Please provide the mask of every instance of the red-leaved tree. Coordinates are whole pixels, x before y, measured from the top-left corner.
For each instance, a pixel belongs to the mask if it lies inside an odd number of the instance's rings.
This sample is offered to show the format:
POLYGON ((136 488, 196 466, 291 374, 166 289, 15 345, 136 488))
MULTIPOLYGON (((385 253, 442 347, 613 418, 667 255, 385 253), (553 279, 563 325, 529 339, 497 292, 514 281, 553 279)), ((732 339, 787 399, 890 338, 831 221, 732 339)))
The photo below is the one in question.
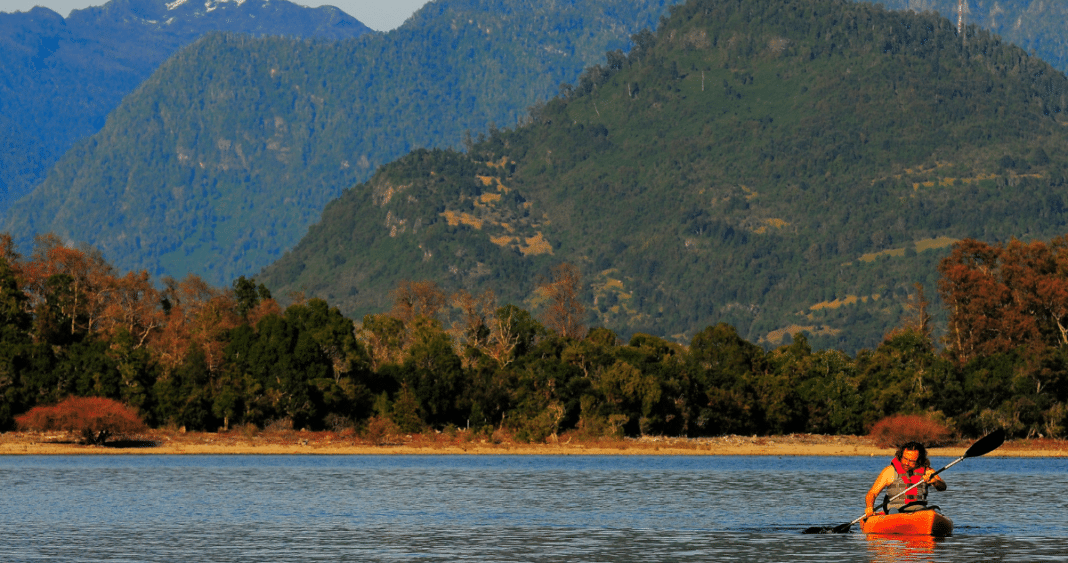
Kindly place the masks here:
POLYGON ((65 431, 80 434, 86 444, 103 444, 111 435, 139 432, 145 429, 144 423, 133 409, 111 399, 96 397, 70 397, 55 405, 35 407, 26 413, 15 417, 17 426, 23 430, 50 431, 65 431))
POLYGON ((948 341, 950 351, 963 363, 975 357, 1005 352, 1023 346, 1038 348, 1068 344, 1068 238, 1058 237, 1048 244, 1040 241, 1025 243, 1014 240, 1005 245, 991 245, 971 239, 963 240, 954 245, 952 252, 939 266, 941 277, 939 284, 940 293, 950 312, 948 341))

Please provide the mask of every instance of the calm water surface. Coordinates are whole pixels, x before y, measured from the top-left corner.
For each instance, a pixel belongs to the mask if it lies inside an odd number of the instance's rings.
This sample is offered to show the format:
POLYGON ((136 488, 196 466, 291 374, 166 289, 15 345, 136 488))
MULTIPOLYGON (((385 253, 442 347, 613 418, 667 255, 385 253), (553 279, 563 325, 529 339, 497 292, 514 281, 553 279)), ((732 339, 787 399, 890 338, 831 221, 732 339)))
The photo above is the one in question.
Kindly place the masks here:
MULTIPOLYGON (((920 542, 869 538, 858 532, 839 535, 801 535, 806 526, 843 524, 863 513, 863 495, 888 459, 791 457, 289 456, 0 456, 0 560, 9 561, 245 562, 250 561, 453 561, 506 562, 621 561, 1068 561, 1068 459, 970 458, 943 474, 951 489, 932 497, 956 523, 955 536, 939 541, 920 542)), ((935 468, 952 459, 934 458, 935 468)))

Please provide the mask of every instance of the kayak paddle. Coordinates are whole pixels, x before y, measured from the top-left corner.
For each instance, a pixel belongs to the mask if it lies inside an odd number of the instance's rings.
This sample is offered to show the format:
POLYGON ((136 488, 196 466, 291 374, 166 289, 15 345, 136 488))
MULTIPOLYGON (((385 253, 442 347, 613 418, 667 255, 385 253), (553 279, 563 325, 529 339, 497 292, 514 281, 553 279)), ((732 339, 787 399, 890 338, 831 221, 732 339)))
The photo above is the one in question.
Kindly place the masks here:
MULTIPOLYGON (((960 457, 935 472, 932 477, 942 472, 967 458, 982 456, 998 448, 1005 442, 1005 430, 998 429, 977 441, 960 457)), ((852 525, 866 518, 866 513, 850 522, 833 527, 811 527, 804 530, 803 534, 814 534, 845 533, 849 531, 852 525)), ((924 481, 921 481, 912 485, 900 493, 891 498, 888 502, 904 495, 924 481)))

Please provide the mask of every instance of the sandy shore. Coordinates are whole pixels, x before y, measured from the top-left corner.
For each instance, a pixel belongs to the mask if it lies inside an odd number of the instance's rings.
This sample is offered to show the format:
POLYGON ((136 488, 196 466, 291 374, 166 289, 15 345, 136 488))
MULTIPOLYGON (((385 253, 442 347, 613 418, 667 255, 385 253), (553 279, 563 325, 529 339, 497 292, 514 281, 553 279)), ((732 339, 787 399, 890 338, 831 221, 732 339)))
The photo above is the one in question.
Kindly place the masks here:
MULTIPOLYGON (((0 434, 0 455, 59 455, 86 454, 143 455, 147 454, 256 455, 298 454, 339 455, 674 455, 879 456, 892 455, 892 449, 875 446, 867 437, 845 436, 796 435, 765 437, 728 436, 692 439, 658 438, 582 441, 567 437, 544 444, 517 443, 509 440, 468 439, 463 436, 421 435, 396 437, 391 444, 375 445, 356 437, 325 432, 241 433, 207 433, 158 430, 141 435, 114 440, 105 446, 89 446, 78 444, 68 435, 14 432, 0 434)), ((1016 440, 1008 442, 987 456, 1018 457, 1068 457, 1068 440, 1016 440)), ((933 456, 960 457, 972 442, 965 441, 954 447, 933 448, 930 452, 933 456)))

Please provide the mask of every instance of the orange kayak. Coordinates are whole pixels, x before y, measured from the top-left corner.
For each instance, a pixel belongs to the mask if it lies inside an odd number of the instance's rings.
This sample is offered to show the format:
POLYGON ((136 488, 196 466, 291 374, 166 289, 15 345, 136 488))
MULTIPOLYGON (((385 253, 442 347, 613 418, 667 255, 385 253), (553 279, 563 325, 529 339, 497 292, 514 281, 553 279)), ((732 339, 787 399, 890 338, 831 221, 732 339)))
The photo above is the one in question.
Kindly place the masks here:
POLYGON ((875 515, 861 522, 861 530, 867 534, 887 534, 944 537, 952 535, 953 521, 934 510, 923 510, 910 513, 900 513, 885 515, 875 515))

